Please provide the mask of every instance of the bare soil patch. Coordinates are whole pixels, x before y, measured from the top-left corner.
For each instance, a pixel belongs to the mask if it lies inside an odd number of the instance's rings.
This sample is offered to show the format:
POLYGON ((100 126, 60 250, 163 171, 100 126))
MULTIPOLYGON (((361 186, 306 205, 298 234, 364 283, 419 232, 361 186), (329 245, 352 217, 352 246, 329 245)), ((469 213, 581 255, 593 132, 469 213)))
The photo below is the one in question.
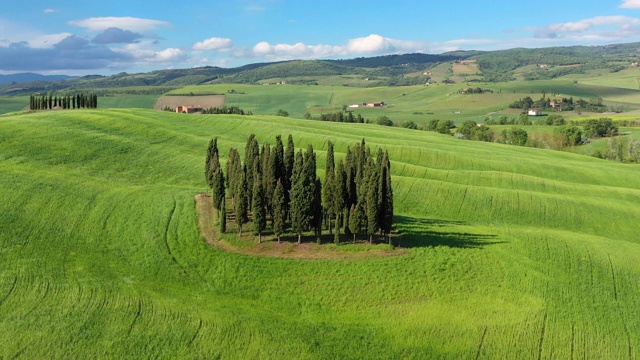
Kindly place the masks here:
POLYGON ((273 236, 264 236, 261 243, 257 243, 257 237, 253 235, 244 235, 238 240, 243 246, 236 246, 220 238, 218 231, 214 225, 216 218, 212 204, 212 197, 205 193, 200 193, 194 197, 200 228, 201 235, 208 244, 216 246, 229 252, 257 256, 306 259, 343 259, 388 256, 401 256, 407 253, 406 249, 395 248, 391 249, 378 249, 364 241, 357 242, 355 246, 362 246, 356 251, 348 251, 340 250, 340 246, 330 243, 327 239, 333 239, 333 235, 327 235, 322 245, 314 242, 303 242, 298 245, 296 236, 283 236, 279 244, 273 236))
POLYGON ((190 106, 206 108, 219 107, 223 106, 225 102, 225 95, 203 95, 201 96, 163 96, 159 98, 154 106, 154 110, 162 110, 168 106, 169 107, 174 109, 179 106, 190 106))

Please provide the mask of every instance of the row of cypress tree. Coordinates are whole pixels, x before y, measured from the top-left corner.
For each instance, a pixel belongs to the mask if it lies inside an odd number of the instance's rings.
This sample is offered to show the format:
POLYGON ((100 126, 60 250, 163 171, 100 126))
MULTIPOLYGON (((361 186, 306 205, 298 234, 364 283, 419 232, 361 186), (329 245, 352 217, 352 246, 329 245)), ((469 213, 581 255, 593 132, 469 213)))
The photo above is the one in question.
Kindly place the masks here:
POLYGON ((40 96, 32 95, 30 97, 30 110, 42 110, 53 109, 57 107, 64 109, 97 108, 98 104, 98 98, 97 94, 86 94, 80 93, 78 94, 62 96, 44 95, 40 96))
POLYGON ((217 138, 211 139, 207 152, 205 171, 207 182, 213 193, 213 205, 219 212, 221 233, 226 231, 227 211, 226 200, 230 199, 234 218, 240 234, 251 216, 253 230, 260 241, 270 219, 272 231, 279 241, 282 234, 291 230, 296 234, 300 243, 304 232, 313 230, 318 239, 325 225, 338 243, 341 230, 346 234, 352 234, 354 242, 357 234, 366 233, 372 243, 374 234, 379 233, 388 238, 393 222, 393 194, 388 153, 379 148, 374 159, 364 140, 353 147, 347 147, 346 157, 335 164, 333 143, 329 140, 327 149, 326 180, 323 186, 316 172, 316 156, 312 146, 308 145, 306 151, 295 152, 293 137, 289 135, 285 149, 281 136, 276 136, 276 143, 272 149, 269 143, 260 147, 253 133, 246 142, 244 164, 237 149, 230 148, 226 166, 226 176, 220 163, 217 142, 217 138))

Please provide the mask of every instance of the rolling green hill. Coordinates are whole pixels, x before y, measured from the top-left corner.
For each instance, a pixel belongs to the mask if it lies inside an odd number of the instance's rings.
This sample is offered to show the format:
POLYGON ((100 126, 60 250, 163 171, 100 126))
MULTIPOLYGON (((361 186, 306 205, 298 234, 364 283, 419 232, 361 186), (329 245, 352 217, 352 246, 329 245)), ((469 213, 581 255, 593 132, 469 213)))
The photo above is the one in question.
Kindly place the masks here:
POLYGON ((256 84, 272 79, 286 80, 295 83, 313 84, 317 83, 337 85, 365 87, 388 85, 392 86, 424 84, 431 76, 421 75, 434 69, 432 80, 479 81, 496 82, 518 80, 540 80, 551 79, 567 75, 586 74, 593 71, 616 72, 626 69, 639 60, 640 42, 602 46, 577 46, 528 49, 519 48, 495 51, 456 51, 437 55, 423 54, 406 54, 335 60, 298 60, 250 64, 234 68, 224 68, 207 66, 188 69, 169 69, 135 74, 121 73, 110 76, 92 75, 60 81, 34 81, 0 86, 0 95, 20 95, 44 92, 108 89, 127 87, 140 87, 181 86, 216 83, 233 83, 256 84), (449 69, 452 62, 467 59, 477 62, 478 70, 461 77, 438 76, 441 67, 449 69), (338 76, 348 77, 336 84, 338 76), (358 81, 366 78, 372 81, 358 81), (352 76, 360 78, 354 80, 352 76))
POLYGON ((637 235, 640 201, 639 167, 572 154, 489 143, 463 141, 439 134, 370 125, 329 123, 266 116, 186 115, 146 110, 79 110, 0 115, 0 284, 0 358, 342 358, 521 358, 635 358, 640 346, 640 240, 637 235), (322 169, 327 139, 335 141, 337 158, 344 156, 345 148, 364 137, 369 145, 389 149, 396 201, 396 229, 407 255, 341 260, 313 260, 258 257, 227 253, 206 244, 199 235, 193 197, 206 189, 203 173, 206 145, 215 135, 223 157, 231 146, 243 151, 246 138, 253 132, 261 143, 273 142, 276 134, 292 134, 299 148, 313 143, 322 169))

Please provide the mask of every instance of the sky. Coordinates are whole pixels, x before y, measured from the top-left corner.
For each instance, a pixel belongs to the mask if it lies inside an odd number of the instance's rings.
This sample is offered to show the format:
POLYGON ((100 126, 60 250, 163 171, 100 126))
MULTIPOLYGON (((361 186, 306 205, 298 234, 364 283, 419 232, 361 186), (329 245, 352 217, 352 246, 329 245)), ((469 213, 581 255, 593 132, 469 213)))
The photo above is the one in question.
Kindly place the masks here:
POLYGON ((161 69, 212 66, 230 68, 253 63, 298 59, 344 59, 392 54, 419 53, 437 54, 454 50, 495 50, 519 47, 533 48, 578 45, 602 45, 640 41, 640 0, 547 0, 527 1, 459 0, 455 1, 425 0, 362 1, 338 0, 210 0, 192 1, 50 0, 2 0, 0 16, 0 74, 27 72, 76 75, 148 72, 161 69))

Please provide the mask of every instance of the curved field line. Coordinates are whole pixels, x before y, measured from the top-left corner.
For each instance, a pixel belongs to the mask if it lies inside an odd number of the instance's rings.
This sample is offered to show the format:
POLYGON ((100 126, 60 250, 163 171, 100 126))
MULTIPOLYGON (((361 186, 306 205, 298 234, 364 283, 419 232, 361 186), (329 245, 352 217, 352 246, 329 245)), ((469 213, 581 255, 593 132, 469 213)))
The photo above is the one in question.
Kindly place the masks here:
POLYGON ((165 226, 164 238, 164 242, 168 253, 172 260, 181 270, 185 275, 187 273, 186 272, 183 266, 179 263, 177 259, 174 255, 169 245, 168 238, 168 234, 170 225, 173 219, 174 214, 177 206, 177 202, 174 198, 173 205, 173 206, 169 214, 168 219, 165 226))
POLYGON ((195 332, 193 336, 189 342, 189 346, 192 346, 195 340, 198 336, 202 328, 203 324, 203 320, 200 318, 198 327, 195 332))
POLYGON ((547 322, 547 318, 548 314, 545 310, 545 312, 542 326, 539 343, 538 355, 537 359, 539 360, 542 359, 543 347, 545 336, 547 322))
POLYGON ((131 335, 132 331, 134 327, 141 315, 142 307, 142 300, 140 299, 138 299, 138 304, 137 311, 133 320, 129 327, 128 331, 128 335, 131 335))
POLYGON ((12 293, 14 291, 17 281, 18 278, 17 274, 14 278, 13 282, 8 291, 1 299, 0 297, 0 306, 5 302, 12 293))

